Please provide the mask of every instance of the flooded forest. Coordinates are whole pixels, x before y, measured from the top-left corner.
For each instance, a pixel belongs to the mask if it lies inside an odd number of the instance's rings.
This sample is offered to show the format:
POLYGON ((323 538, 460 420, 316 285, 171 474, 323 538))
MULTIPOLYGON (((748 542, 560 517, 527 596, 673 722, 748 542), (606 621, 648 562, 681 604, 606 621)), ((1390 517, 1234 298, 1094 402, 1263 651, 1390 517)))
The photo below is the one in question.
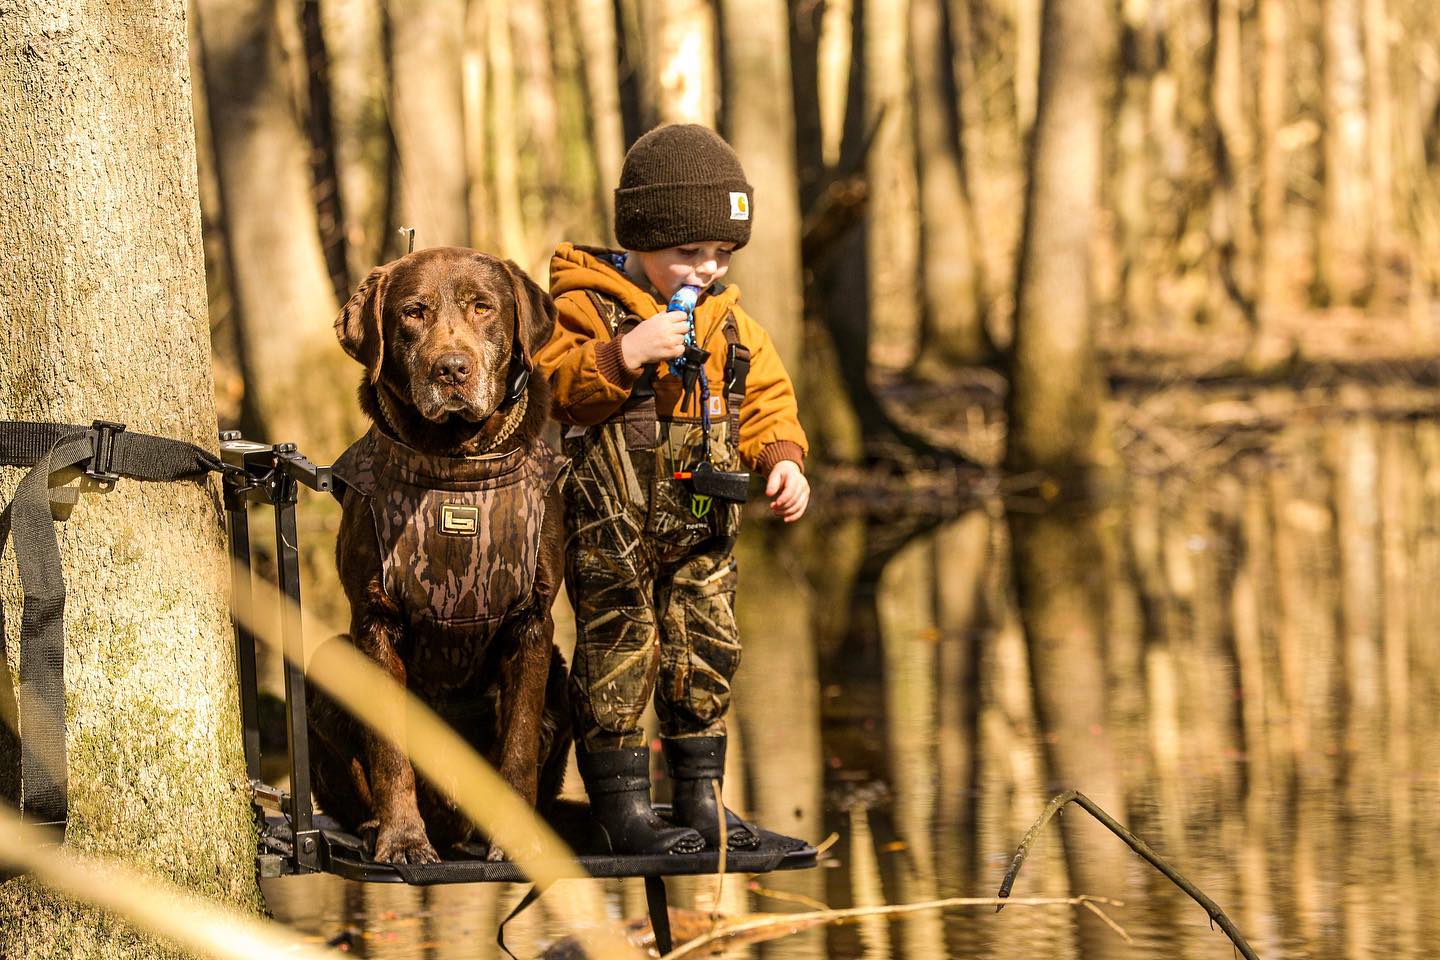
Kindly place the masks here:
MULTIPOLYGON (((1440 34, 1428 5, 1410 0, 1126 0, 1111 7, 1033 0, 838 0, 819 4, 699 3, 310 3, 266 40, 221 29, 233 2, 202 0, 198 13, 202 67, 243 54, 273 64, 274 91, 257 90, 254 75, 203 69, 217 195, 207 236, 217 337, 264 345, 265 325, 326 313, 371 263, 399 253, 396 224, 416 226, 419 243, 461 242, 506 253, 540 276, 556 240, 606 241, 610 189, 625 145, 658 121, 714 124, 734 143, 757 187, 757 231, 732 272, 798 378, 804 420, 817 446, 815 514, 790 531, 753 515, 745 528, 738 607, 745 650, 734 706, 742 757, 726 789, 764 824, 816 840, 839 833, 827 870, 755 881, 833 907, 993 894, 1017 842, 1053 793, 1081 788, 1225 906, 1263 957, 1424 957, 1440 937, 1434 870, 1437 730, 1440 424, 1436 419, 1440 34), (278 169, 249 162, 267 95, 292 152, 284 198, 278 169), (277 275, 295 275, 288 308, 275 303, 277 275), (291 102, 309 93, 308 126, 292 124, 291 102), (245 130, 233 129, 234 97, 250 106, 245 130), (275 216, 286 201, 278 232, 244 221, 275 216)), ((962 910, 840 927, 750 949, 768 957, 1230 956, 1202 910, 1078 810, 1042 841, 1020 890, 1116 896, 1132 946, 1082 912, 962 910)), ((354 924, 367 956, 445 956, 450 924, 487 930, 512 901, 497 891, 365 892, 346 887, 276 911, 320 934, 354 924)), ((225 369, 246 386, 233 416, 276 425, 303 413, 282 377, 270 388, 241 361, 225 369)), ((727 911, 797 909, 733 880, 721 896, 727 911)), ((314 348, 344 381, 351 376, 317 322, 314 348)), ((316 432, 308 444, 337 451, 346 438, 316 432)), ((637 914, 636 892, 616 888, 623 916, 637 914)), ((537 948, 562 932, 530 919, 537 948)))
MULTIPOLYGON (((728 917, 994 896, 1022 837, 1057 793, 1081 790, 1220 905, 1265 960, 1418 960, 1440 954, 1440 364, 1440 20, 1428 0, 190 0, 187 32, 215 404, 220 428, 296 445, 316 463, 331 463, 367 426, 354 398, 361 371, 335 343, 334 316, 369 270, 415 247, 464 244, 515 260, 544 286, 556 243, 614 244, 612 193, 627 146, 660 122, 702 122, 733 143, 755 188, 755 231, 729 273, 796 380, 814 491, 809 515, 785 526, 752 501, 738 550, 742 663, 735 681, 726 801, 768 828, 828 845, 814 871, 682 879, 670 887, 677 943, 728 917)), ((953 907, 735 937, 726 954, 780 960, 1228 958, 1239 954, 1202 908, 1088 814, 1070 805, 1038 837, 1013 897, 1110 897, 1123 907, 953 907)), ((262 882, 266 911, 313 945, 372 959, 501 957, 494 932, 526 893, 523 885, 371 886, 322 875, 262 882)), ((306 637, 312 647, 349 616, 332 560, 340 512, 329 496, 305 495, 299 513, 306 637)), ((506 944, 518 957, 581 957, 550 892, 506 926, 506 944)), ((593 882, 618 930, 644 941, 645 891, 633 880, 593 882)), ((573 617, 563 595, 554 612, 562 652, 574 647, 573 617)), ((281 662, 272 654, 261 687, 279 694, 281 662)), ((572 756, 565 794, 584 797, 572 756)))

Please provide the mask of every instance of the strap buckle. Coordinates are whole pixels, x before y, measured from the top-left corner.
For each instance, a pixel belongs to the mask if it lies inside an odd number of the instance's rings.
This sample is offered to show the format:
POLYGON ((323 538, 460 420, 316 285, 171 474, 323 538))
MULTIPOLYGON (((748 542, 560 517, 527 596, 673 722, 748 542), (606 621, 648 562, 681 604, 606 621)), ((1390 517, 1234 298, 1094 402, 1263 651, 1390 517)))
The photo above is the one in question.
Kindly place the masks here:
POLYGON ((110 492, 122 476, 113 470, 115 438, 127 428, 125 424, 102 420, 94 420, 88 432, 92 442, 92 456, 83 471, 87 477, 95 483, 102 492, 110 492))
POLYGON ((727 393, 742 392, 749 372, 751 354, 749 349, 744 345, 737 342, 729 345, 725 372, 727 393))

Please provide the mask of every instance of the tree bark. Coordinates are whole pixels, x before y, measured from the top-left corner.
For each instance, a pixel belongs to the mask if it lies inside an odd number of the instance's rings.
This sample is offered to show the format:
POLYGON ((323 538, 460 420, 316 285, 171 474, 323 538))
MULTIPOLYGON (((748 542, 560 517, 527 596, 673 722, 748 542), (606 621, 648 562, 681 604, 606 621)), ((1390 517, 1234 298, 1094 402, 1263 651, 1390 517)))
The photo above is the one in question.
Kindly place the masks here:
POLYGON ((646 112, 657 123, 695 123, 715 127, 720 91, 715 52, 717 31, 715 8, 706 0, 640 0, 642 24, 646 39, 645 60, 648 70, 645 87, 646 112))
POLYGON ((875 130, 873 145, 864 159, 869 198, 865 210, 869 324, 871 332, 868 357, 873 368, 893 374, 913 366, 919 342, 919 253, 918 236, 919 201, 914 148, 911 72, 905 31, 891 26, 909 22, 910 0, 856 0, 865 6, 865 18, 875 27, 854 33, 864 43, 858 52, 865 59, 863 84, 865 131, 875 130))
POLYGON ((949 48, 943 0, 911 0, 909 32, 910 59, 914 77, 914 136, 918 175, 920 310, 920 349, 917 372, 944 381, 955 367, 983 363, 989 354, 981 309, 973 215, 961 163, 958 108, 955 79, 950 71, 952 59, 944 55, 949 48))
POLYGON ((383 27, 379 0, 321 0, 321 24, 328 54, 335 157, 343 210, 350 291, 383 259, 388 237, 390 146, 383 27))
POLYGON ((1241 16, 1239 0, 1211 0, 1212 56, 1209 80, 1213 169, 1210 203, 1210 240, 1215 282, 1209 284, 1211 322, 1224 322, 1238 307, 1247 325, 1253 329, 1255 322, 1253 287, 1250 273, 1254 260, 1251 175, 1253 147, 1243 95, 1241 16))
POLYGON ((1390 77, 1391 25, 1387 0, 1364 0, 1363 11, 1367 106, 1367 136, 1370 208, 1373 236, 1371 247, 1372 302, 1385 306, 1397 298, 1398 291, 1389 285, 1391 261, 1395 255, 1394 154, 1394 104, 1390 77))
MULTIPOLYGON (((131 428, 213 447, 216 432, 183 3, 46 1, 0 11, 0 240, 14 255, 0 260, 0 283, 19 294, 0 301, 0 418, 85 423, 98 417, 124 422, 131 428)), ((189 482, 150 484, 123 480, 111 494, 85 497, 58 533, 68 585, 66 682, 70 798, 69 844, 87 853, 124 859, 200 893, 246 910, 258 910, 252 818, 245 792, 234 662, 226 606, 228 578, 216 487, 189 482)), ((121 922, 18 878, 0 887, 0 957, 174 956, 174 949, 140 936, 121 922)), ((11 611, 7 656, 16 660, 21 591, 13 569, 7 565, 0 590, 11 611)), ((12 496, 19 474, 11 470, 0 483, 0 501, 12 496)))
MULTIPOLYGON (((1042 472, 1053 493, 1046 511, 1035 514, 1010 513, 1016 581, 1051 783, 1082 790, 1108 811, 1124 810, 1122 780, 1109 725, 1103 644, 1105 601, 1099 528, 1104 469, 1115 457, 1105 450, 1101 425, 1102 388, 1095 357, 1090 288, 1090 248, 1099 191, 1103 113, 1101 89, 1109 59, 1112 26, 1104 6, 1081 0, 1045 0, 1042 13, 1040 71, 1017 287, 1007 466, 1012 473, 1042 472)), ((1127 865, 1111 844, 1099 843, 1077 818, 1063 824, 1071 887, 1077 891, 1114 890, 1127 865)), ((1094 917, 1078 918, 1081 954, 1090 958, 1115 955, 1117 941, 1094 917)))
POLYGON ((520 201, 518 164, 518 137, 515 119, 518 107, 514 56, 508 4, 505 0, 479 0, 486 9, 486 26, 485 37, 488 66, 491 128, 489 166, 492 178, 490 186, 495 198, 496 237, 501 255, 510 258, 521 257, 528 248, 520 201))
POLYGON ((469 244, 461 53, 466 24, 464 0, 391 0, 387 6, 391 96, 391 125, 394 137, 396 198, 395 225, 416 228, 415 247, 469 244))
MULTIPOLYGON (((560 228, 574 181, 562 175, 562 158, 559 125, 556 70, 551 52, 552 40, 543 0, 512 0, 509 6, 514 48, 518 55, 517 75, 520 85, 520 109, 518 116, 523 121, 521 194, 532 202, 522 204, 522 212, 529 212, 526 235, 544 239, 576 235, 560 228)), ((542 276, 554 248, 547 243, 537 243, 533 247, 518 252, 515 259, 529 271, 542 276)))
POLYGON ((608 0, 573 0, 575 31, 583 73, 586 110, 585 114, 590 133, 591 149, 597 170, 596 204, 603 221, 605 242, 613 241, 614 211, 611 191, 618 185, 621 167, 626 147, 621 110, 617 61, 617 28, 613 4, 608 0))
POLYGON ((1370 203, 1366 145, 1365 74, 1358 0, 1324 0, 1322 7, 1322 116, 1323 188, 1322 207, 1317 224, 1316 274, 1314 296, 1323 305, 1353 303, 1361 296, 1368 279, 1370 221, 1366 213, 1370 203))
POLYGON ((740 158, 757 199, 757 221, 751 241, 737 257, 732 274, 744 292, 745 308, 763 322, 797 386, 802 386, 805 369, 802 359, 803 283, 793 100, 790 94, 789 45, 785 4, 779 0, 723 0, 725 100, 742 107, 728 112, 729 127, 723 131, 740 158))
POLYGON ((359 431, 361 417, 355 404, 339 400, 352 394, 358 372, 335 344, 333 324, 338 308, 321 251, 304 138, 294 113, 290 79, 277 34, 281 12, 274 0, 197 0, 196 10, 222 204, 239 339, 239 357, 246 388, 241 427, 255 439, 296 442, 316 463, 331 462, 359 431))
POLYGON ((1259 90, 1258 95, 1259 177, 1257 215, 1257 277, 1256 290, 1259 322, 1263 328, 1280 301, 1285 289, 1283 270, 1283 238, 1285 203, 1285 151, 1279 138, 1287 116, 1286 51, 1287 28, 1285 0, 1258 0, 1260 43, 1259 90))

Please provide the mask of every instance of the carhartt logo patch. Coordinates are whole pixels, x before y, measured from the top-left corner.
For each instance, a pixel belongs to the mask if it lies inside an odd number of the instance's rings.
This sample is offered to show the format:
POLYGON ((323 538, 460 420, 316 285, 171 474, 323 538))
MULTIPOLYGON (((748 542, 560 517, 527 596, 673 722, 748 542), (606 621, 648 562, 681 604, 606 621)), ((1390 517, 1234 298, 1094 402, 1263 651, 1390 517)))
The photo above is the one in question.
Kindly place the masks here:
POLYGON ((709 399, 708 411, 711 416, 721 416, 724 412, 724 402, 721 396, 712 394, 709 399))
POLYGON ((450 535, 472 537, 477 534, 479 512, 478 507, 459 504, 446 503, 441 505, 441 519, 440 526, 441 532, 450 535))
POLYGON ((750 216, 750 204, 747 195, 743 192, 730 192, 729 196, 731 209, 730 220, 748 220, 750 216))

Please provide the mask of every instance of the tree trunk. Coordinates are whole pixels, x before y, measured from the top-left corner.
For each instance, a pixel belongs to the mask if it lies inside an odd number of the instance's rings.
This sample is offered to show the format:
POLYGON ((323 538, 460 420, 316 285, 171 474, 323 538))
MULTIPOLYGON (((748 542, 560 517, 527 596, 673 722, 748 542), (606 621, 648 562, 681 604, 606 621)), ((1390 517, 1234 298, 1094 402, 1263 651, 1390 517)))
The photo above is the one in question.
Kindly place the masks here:
POLYGON ((478 0, 486 9, 486 29, 484 34, 488 64, 491 130, 489 163, 492 179, 490 186, 495 199, 496 237, 501 255, 510 258, 523 257, 528 246, 520 201, 516 115, 518 109, 514 56, 508 4, 505 0, 478 0))
POLYGON ((380 0, 321 0, 321 22, 328 54, 335 157, 343 212, 350 287, 351 291, 384 256, 388 238, 390 142, 386 100, 385 53, 380 0))
POLYGON ((918 169, 920 310, 920 353, 916 370, 938 380, 948 380, 954 367, 980 364, 988 358, 988 348, 981 311, 971 207, 962 170, 958 126, 960 121, 954 76, 950 73, 952 59, 944 55, 949 46, 942 0, 911 0, 909 42, 915 88, 913 99, 915 149, 918 169))
POLYGON ((1391 27, 1387 0, 1364 0, 1363 11, 1368 133, 1367 143, 1371 218, 1373 233, 1371 248, 1372 301, 1378 306, 1386 306, 1398 299, 1400 291, 1391 286, 1391 260, 1396 254, 1395 242, 1393 101, 1390 76, 1391 27))
POLYGON ((469 244, 469 231, 461 55, 466 23, 465 0, 392 0, 388 5, 391 123, 395 145, 396 225, 416 228, 415 247, 469 244))
POLYGON ((1256 290, 1259 319, 1262 329, 1279 303, 1285 288, 1283 246, 1286 178, 1285 173, 1285 151, 1279 138, 1287 116, 1286 51, 1287 29, 1285 0, 1258 0, 1260 47, 1258 107, 1258 126, 1260 162, 1257 213, 1258 229, 1256 290))
POLYGON ((803 379, 802 348, 803 288, 793 100, 790 94, 789 44, 784 0, 723 0, 725 101, 741 107, 727 112, 729 123, 724 133, 740 158, 758 201, 758 224, 751 241, 736 259, 733 275, 743 290, 746 308, 763 322, 797 386, 803 379))
MULTIPOLYGON (((531 208, 526 235, 546 239, 576 234, 560 227, 570 203, 568 195, 576 180, 562 176, 562 157, 559 126, 556 70, 551 52, 552 40, 543 0, 512 0, 509 6, 517 63, 521 108, 517 116, 523 121, 521 195, 533 201, 522 205, 522 209, 531 208)), ((553 250, 549 243, 539 243, 517 254, 516 260, 530 272, 543 276, 553 250)))
POLYGON ((596 205, 603 219, 605 242, 613 241, 614 211, 611 191, 618 185, 621 167, 626 146, 620 104, 618 67, 616 62, 617 30, 613 3, 608 0, 572 0, 576 37, 584 80, 585 115, 589 128, 592 153, 597 170, 596 205))
POLYGON ((1250 271, 1254 261, 1251 174, 1253 146, 1243 95, 1241 16, 1239 0, 1211 0, 1212 56, 1209 75, 1213 166, 1209 231, 1215 281, 1209 284, 1211 322, 1222 323, 1234 316, 1237 306, 1246 324, 1253 329, 1255 317, 1250 271))
POLYGON ((336 346, 333 325, 338 308, 321 251, 305 141, 295 116, 289 76, 278 38, 280 10, 274 0, 197 0, 196 7, 226 236, 226 246, 239 334, 239 357, 246 388, 242 417, 243 430, 256 439, 294 442, 317 463, 331 462, 359 431, 360 417, 355 404, 340 401, 353 393, 358 371, 336 346))
POLYGON ((1322 207, 1317 224, 1316 274, 1314 295, 1321 304, 1348 304, 1357 300, 1367 282, 1370 221, 1366 214, 1370 201, 1366 161, 1365 71, 1357 0, 1324 0, 1322 7, 1322 114, 1323 188, 1322 207))
MULTIPOLYGON (((1099 190, 1103 111, 1100 93, 1106 74, 1112 27, 1105 7, 1082 0, 1045 0, 1042 13, 1040 71, 1018 279, 1007 467, 1013 474, 1038 471, 1048 476, 1055 492, 1045 513, 1010 513, 1015 573, 1051 784, 1080 789, 1113 814, 1124 815, 1120 770, 1109 730, 1103 649, 1105 588, 1102 575, 1097 494, 1112 453, 1105 451, 1100 427, 1102 392, 1093 343, 1089 251, 1099 190)), ((1066 858, 1074 891, 1115 890, 1125 875, 1126 860, 1076 817, 1064 822, 1066 858)), ((1081 954, 1090 958, 1115 955, 1114 935, 1091 916, 1078 916, 1081 954)))
POLYGON ((894 374, 914 365, 919 341, 919 270, 918 219, 920 214, 914 148, 911 78, 906 31, 892 25, 908 23, 910 0, 855 0, 865 6, 865 19, 876 26, 854 34, 863 41, 865 131, 875 131, 873 143, 864 160, 869 200, 865 209, 869 323, 871 332, 868 358, 877 370, 894 374))
POLYGON ((715 127, 720 91, 715 53, 717 24, 714 6, 706 0, 640 0, 642 24, 646 39, 645 60, 648 69, 645 99, 648 105, 647 113, 657 123, 695 123, 715 127))
MULTIPOLYGON (((183 1, 105 4, 49 0, 0 11, 0 235, 6 249, 23 253, 0 260, 0 283, 18 294, 0 302, 0 417, 81 423, 107 417, 131 428, 213 447, 216 435, 183 1)), ((249 910, 258 909, 252 823, 244 783, 232 642, 226 613, 227 569, 215 488, 191 482, 149 484, 123 479, 113 493, 85 497, 59 532, 68 594, 66 672, 70 799, 69 844, 84 852, 123 859, 212 898, 249 910)), ((124 924, 21 879, 0 886, 0 957, 174 956, 174 950, 136 934, 124 924)), ((16 661, 21 592, 13 569, 7 568, 0 590, 11 612, 8 657, 16 661)), ((0 501, 12 496, 19 475, 11 471, 0 486, 0 501)))

